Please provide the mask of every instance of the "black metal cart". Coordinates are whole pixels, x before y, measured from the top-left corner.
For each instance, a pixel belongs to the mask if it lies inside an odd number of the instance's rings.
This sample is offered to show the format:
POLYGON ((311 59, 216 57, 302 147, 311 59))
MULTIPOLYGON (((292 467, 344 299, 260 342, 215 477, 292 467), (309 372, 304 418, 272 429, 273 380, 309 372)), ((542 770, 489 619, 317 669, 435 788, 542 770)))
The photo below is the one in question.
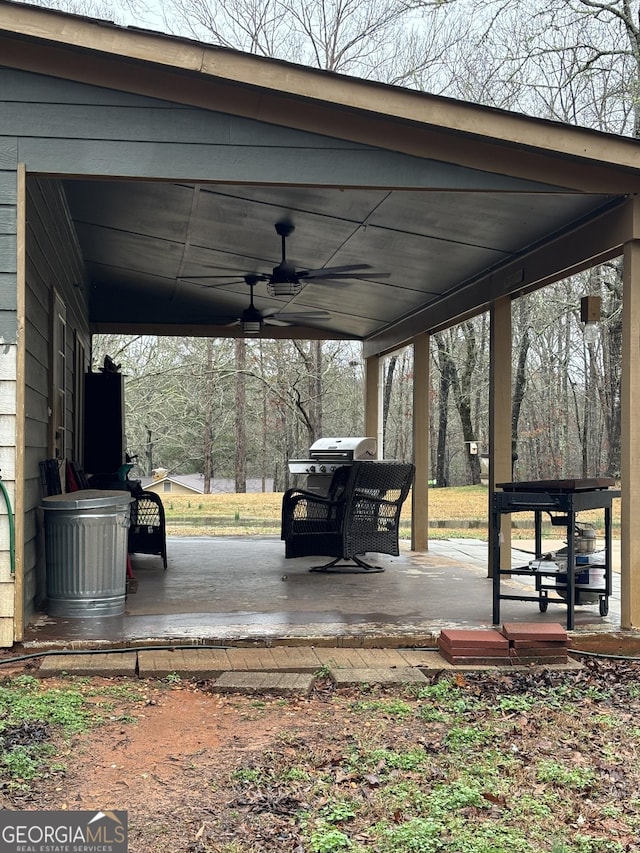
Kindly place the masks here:
POLYGON ((574 545, 574 534, 577 514, 589 510, 604 509, 604 587, 598 591, 600 616, 606 616, 608 612, 608 600, 612 590, 612 539, 611 528, 613 499, 620 497, 620 491, 613 488, 615 481, 611 478, 553 480, 496 484, 500 490, 492 493, 491 530, 493 549, 492 571, 493 583, 493 624, 500 624, 500 600, 536 601, 541 612, 546 611, 549 603, 567 604, 567 630, 574 628, 574 607, 580 600, 575 577, 576 556, 574 545), (542 559, 542 513, 549 514, 552 525, 567 528, 567 565, 566 584, 560 597, 551 599, 547 593, 551 590, 559 591, 557 571, 547 571, 530 565, 501 569, 501 516, 519 512, 533 512, 535 521, 535 559, 542 559), (536 595, 506 594, 501 591, 501 578, 508 575, 530 576, 535 580, 536 595))

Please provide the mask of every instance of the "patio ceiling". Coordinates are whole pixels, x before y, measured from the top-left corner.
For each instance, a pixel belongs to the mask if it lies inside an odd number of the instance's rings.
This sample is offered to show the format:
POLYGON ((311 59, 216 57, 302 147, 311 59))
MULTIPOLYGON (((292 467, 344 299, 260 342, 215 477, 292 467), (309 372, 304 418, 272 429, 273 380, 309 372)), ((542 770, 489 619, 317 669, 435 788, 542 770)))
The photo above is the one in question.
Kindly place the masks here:
MULTIPOLYGON (((255 286, 255 303, 259 308, 289 312, 325 311, 327 318, 311 319, 302 324, 326 337, 368 338, 436 303, 530 249, 601 212, 616 200, 613 196, 564 192, 557 189, 523 191, 521 180, 517 190, 447 189, 421 190, 351 189, 194 184, 165 182, 67 180, 64 185, 85 262, 90 292, 90 322, 95 330, 115 329, 123 324, 138 329, 219 325, 218 334, 238 334, 238 326, 230 325, 248 305, 250 293, 244 275, 270 273, 281 260, 281 242, 274 225, 285 218, 296 226, 287 240, 287 258, 300 270, 365 263, 372 269, 358 272, 358 278, 309 280, 293 298, 271 298, 263 281, 255 286), (368 277, 368 272, 389 274, 384 278, 368 277)), ((294 330, 289 326, 268 326, 262 333, 289 336, 294 330)), ((449 181, 454 183, 456 168, 450 167, 449 181)))

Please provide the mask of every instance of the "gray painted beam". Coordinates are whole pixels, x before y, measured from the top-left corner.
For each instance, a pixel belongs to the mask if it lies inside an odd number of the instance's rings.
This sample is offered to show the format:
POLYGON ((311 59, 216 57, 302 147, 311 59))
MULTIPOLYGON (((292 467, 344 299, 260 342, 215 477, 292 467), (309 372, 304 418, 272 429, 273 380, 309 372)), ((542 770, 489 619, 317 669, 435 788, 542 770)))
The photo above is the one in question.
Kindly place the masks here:
MULTIPOLYGON (((375 149, 342 151, 338 158, 334 149, 313 149, 297 147, 262 147, 257 140, 254 146, 208 146, 196 144, 162 144, 145 141, 121 141, 27 138, 20 141, 19 159, 29 164, 30 171, 70 176, 103 176, 195 181, 215 181, 288 184, 312 184, 341 187, 438 188, 454 185, 458 190, 467 189, 502 191, 522 189, 523 183, 502 176, 462 169, 433 161, 410 158, 375 149)), ((535 185, 532 190, 550 191, 548 186, 535 185)))

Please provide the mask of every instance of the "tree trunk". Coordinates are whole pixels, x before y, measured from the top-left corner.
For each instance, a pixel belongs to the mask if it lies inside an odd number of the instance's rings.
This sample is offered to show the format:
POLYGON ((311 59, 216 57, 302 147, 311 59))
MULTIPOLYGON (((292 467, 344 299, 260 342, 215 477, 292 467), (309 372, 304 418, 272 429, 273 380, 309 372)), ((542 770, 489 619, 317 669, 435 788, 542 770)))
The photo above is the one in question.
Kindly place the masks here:
POLYGON ((520 415, 527 385, 527 358, 531 343, 529 324, 530 304, 528 300, 521 299, 519 307, 520 341, 514 381, 511 424, 512 446, 512 473, 513 465, 518 458, 518 439, 520 415))
POLYGON ((438 333, 433 336, 437 346, 440 372, 439 395, 438 428, 436 466, 436 487, 446 487, 448 484, 446 451, 447 445, 448 405, 451 382, 451 360, 448 354, 447 346, 443 333, 438 333))
POLYGON ((147 438, 145 446, 146 472, 147 476, 152 476, 153 468, 153 451, 152 432, 148 427, 146 430, 146 436, 147 438))
POLYGON ((388 360, 387 369, 384 378, 383 401, 382 424, 382 431, 383 453, 386 443, 387 429, 387 425, 390 407, 393 384, 393 380, 395 369, 397 362, 397 356, 391 356, 388 360))
POLYGON ((312 442, 316 440, 322 436, 323 426, 323 384, 322 380, 323 358, 322 341, 315 341, 311 343, 309 384, 310 390, 310 405, 311 419, 313 426, 312 442))
POLYGON ((236 381, 235 408, 235 434, 236 438, 235 451, 235 487, 236 493, 246 493, 247 442, 246 429, 246 342, 242 337, 235 340, 235 359, 236 381))
POLYGON ((213 342, 210 338, 206 341, 206 362, 204 382, 204 429, 203 452, 203 494, 211 494, 211 480, 213 476, 212 440, 213 434, 213 397, 214 391, 213 368, 213 342))
POLYGON ((477 485, 481 483, 481 473, 479 456, 470 452, 471 444, 477 440, 473 429, 471 406, 471 396, 472 378, 477 360, 477 351, 474 327, 472 321, 467 321, 458 327, 463 335, 464 345, 464 353, 463 370, 459 372, 449 350, 447 354, 449 358, 453 393, 460 419, 468 467, 472 484, 477 485))

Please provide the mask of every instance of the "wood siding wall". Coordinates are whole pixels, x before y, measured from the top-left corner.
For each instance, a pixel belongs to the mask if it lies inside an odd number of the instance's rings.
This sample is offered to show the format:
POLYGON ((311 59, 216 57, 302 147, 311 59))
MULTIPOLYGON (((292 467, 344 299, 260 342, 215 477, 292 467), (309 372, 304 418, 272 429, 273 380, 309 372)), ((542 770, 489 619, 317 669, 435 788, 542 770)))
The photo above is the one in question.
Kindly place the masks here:
MULTIPOLYGON (((82 371, 86 370, 90 341, 86 317, 85 290, 77 285, 84 282, 83 266, 61 186, 57 180, 29 178, 27 182, 27 214, 25 324, 25 437, 24 460, 25 481, 24 496, 25 532, 24 555, 24 598, 25 620, 46 596, 46 581, 44 557, 43 513, 39 508, 43 495, 40 479, 39 463, 53 454, 50 420, 53 407, 52 369, 54 364, 52 307, 56 293, 64 306, 66 321, 65 350, 65 429, 64 446, 68 449, 67 458, 72 458, 76 446, 77 409, 81 402, 77 397, 78 382, 76 378, 77 352, 84 353, 82 371)), ((60 464, 63 470, 65 460, 61 459, 60 464)))
POLYGON ((14 136, 0 137, 0 473, 9 497, 10 507, 0 500, 0 646, 11 646, 14 640, 15 579, 11 572, 9 513, 14 511, 16 491, 17 339, 17 141, 14 136))

